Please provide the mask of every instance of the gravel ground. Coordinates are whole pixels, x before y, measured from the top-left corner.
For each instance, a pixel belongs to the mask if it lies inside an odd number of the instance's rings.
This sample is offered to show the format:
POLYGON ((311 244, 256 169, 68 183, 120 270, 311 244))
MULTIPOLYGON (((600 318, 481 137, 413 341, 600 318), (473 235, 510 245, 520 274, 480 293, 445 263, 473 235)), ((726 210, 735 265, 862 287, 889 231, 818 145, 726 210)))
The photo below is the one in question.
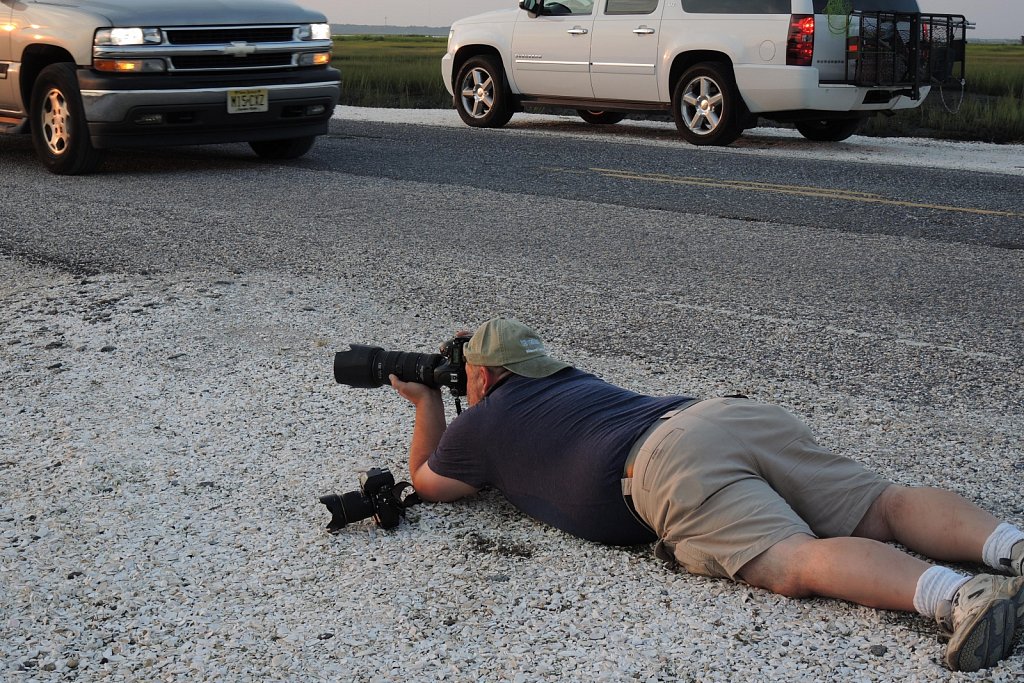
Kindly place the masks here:
MULTIPOLYGON (((0 257, 0 412, 5 416, 0 441, 0 679, 22 681, 162 680, 749 681, 1020 681, 1024 675, 1024 645, 997 668, 971 675, 952 675, 942 667, 937 627, 912 615, 880 612, 834 601, 791 600, 736 584, 687 576, 654 560, 648 547, 621 550, 583 542, 524 518, 492 491, 453 505, 418 506, 395 531, 382 531, 366 520, 331 536, 318 495, 355 489, 358 471, 377 464, 403 476, 412 409, 389 390, 354 390, 332 383, 331 354, 350 341, 378 341, 394 349, 425 350, 424 319, 395 305, 385 292, 344 281, 256 271, 243 274, 194 271, 149 275, 74 275, 0 257)), ((1022 525, 1022 416, 971 399, 945 406, 808 390, 800 380, 779 379, 764 391, 806 417, 826 444, 836 445, 900 481, 948 485, 1022 525)), ((721 374, 694 364, 684 387, 642 359, 568 349, 555 340, 554 352, 600 374, 650 392, 720 393, 721 374)), ((1018 354, 987 360, 1007 371, 1010 390, 1021 387, 1018 354)), ((472 322, 438 317, 428 328, 439 335, 472 322)))

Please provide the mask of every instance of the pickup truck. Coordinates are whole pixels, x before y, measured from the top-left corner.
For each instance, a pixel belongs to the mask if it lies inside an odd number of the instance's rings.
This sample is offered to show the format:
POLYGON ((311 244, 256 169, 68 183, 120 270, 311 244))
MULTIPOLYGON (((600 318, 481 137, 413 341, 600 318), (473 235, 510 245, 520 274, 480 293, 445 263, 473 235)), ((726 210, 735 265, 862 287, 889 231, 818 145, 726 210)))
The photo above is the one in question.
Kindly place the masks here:
POLYGON ((866 117, 919 106, 935 84, 963 82, 967 22, 962 15, 920 14, 916 0, 520 0, 519 7, 476 15, 453 23, 442 65, 442 78, 464 123, 477 127, 499 127, 528 105, 575 109, 587 123, 616 124, 629 112, 662 112, 672 116, 682 137, 696 145, 727 145, 762 118, 791 123, 808 139, 834 142, 852 136, 866 117))
POLYGON ((0 134, 30 133, 36 153, 44 165, 55 174, 85 174, 97 169, 107 148, 239 142, 247 142, 258 156, 275 159, 295 158, 305 154, 326 130, 340 95, 340 73, 330 66, 332 39, 326 17, 285 0, 0 0, 0 134))

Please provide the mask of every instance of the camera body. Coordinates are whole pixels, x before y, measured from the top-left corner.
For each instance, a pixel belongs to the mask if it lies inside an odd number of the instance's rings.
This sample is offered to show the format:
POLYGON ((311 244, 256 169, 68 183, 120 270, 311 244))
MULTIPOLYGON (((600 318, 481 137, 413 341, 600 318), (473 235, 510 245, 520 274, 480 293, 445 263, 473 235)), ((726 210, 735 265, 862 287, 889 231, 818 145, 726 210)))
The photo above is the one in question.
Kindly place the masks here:
POLYGON ((441 345, 439 354, 432 354, 392 351, 386 351, 380 347, 352 344, 349 350, 335 353, 334 374, 336 382, 358 388, 374 388, 390 384, 389 375, 393 374, 401 380, 407 382, 417 382, 434 388, 447 387, 454 397, 465 396, 467 380, 464 347, 471 337, 462 336, 452 338, 441 345))
POLYGON ((415 492, 402 498, 402 492, 411 486, 405 481, 397 484, 389 469, 373 467, 359 474, 359 489, 342 494, 327 494, 319 499, 330 511, 332 518, 326 529, 335 533, 348 524, 372 517, 381 528, 390 529, 397 526, 406 508, 420 501, 415 492))

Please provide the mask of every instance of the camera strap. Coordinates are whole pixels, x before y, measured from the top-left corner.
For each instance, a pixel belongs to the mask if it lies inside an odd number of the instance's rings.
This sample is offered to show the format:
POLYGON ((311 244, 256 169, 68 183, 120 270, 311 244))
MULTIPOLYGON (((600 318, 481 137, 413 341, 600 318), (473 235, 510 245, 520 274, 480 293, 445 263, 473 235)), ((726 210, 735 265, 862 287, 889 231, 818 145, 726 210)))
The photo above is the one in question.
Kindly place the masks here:
POLYGON ((397 483, 392 489, 393 500, 396 501, 404 515, 404 510, 423 502, 420 496, 415 491, 409 482, 402 481, 397 483), (407 489, 412 492, 405 493, 407 489))

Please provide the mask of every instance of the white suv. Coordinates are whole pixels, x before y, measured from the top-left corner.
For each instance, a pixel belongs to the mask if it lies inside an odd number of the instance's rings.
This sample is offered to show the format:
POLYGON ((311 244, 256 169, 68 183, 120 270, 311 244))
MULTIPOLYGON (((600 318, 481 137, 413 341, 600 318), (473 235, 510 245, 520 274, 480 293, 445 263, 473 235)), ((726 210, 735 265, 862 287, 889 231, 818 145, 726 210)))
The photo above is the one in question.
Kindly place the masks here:
POLYGON ((960 15, 920 15, 916 0, 520 0, 519 7, 476 15, 453 23, 441 72, 461 118, 470 126, 499 127, 508 122, 513 113, 530 104, 573 108, 589 123, 610 124, 635 111, 670 111, 682 136, 695 145, 723 145, 731 142, 761 117, 794 123, 803 135, 814 140, 841 140, 853 134, 867 115, 919 106, 933 83, 963 79, 966 20, 960 15))

